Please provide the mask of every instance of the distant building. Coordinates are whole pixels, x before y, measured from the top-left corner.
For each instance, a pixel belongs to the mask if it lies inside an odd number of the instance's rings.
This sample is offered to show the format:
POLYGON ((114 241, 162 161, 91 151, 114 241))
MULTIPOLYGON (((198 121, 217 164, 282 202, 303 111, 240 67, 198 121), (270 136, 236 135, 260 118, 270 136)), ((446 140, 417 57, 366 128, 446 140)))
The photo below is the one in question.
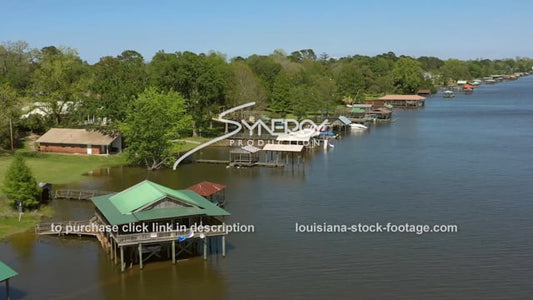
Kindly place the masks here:
POLYGON ((38 139, 36 141, 39 145, 39 151, 44 152, 87 154, 89 155, 96 154, 108 154, 117 153, 122 151, 122 144, 120 135, 114 137, 97 131, 90 131, 82 129, 52 128, 38 139))
POLYGON ((372 100, 366 100, 365 103, 370 104, 377 106, 391 106, 397 108, 415 108, 424 106, 426 98, 418 95, 387 95, 378 99, 372 100))
POLYGON ((417 93, 417 95, 422 96, 424 97, 432 95, 431 94, 431 90, 429 89, 420 89, 417 93))

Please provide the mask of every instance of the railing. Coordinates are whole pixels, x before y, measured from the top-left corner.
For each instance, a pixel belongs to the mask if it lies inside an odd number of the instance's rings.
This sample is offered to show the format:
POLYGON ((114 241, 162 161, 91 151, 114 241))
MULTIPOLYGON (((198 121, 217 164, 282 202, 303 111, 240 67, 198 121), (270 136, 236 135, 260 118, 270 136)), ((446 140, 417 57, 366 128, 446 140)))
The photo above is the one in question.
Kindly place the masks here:
POLYGON ((65 234, 88 235, 95 235, 99 232, 90 229, 94 228, 90 225, 94 224, 93 220, 74 221, 70 221, 42 223, 35 225, 35 233, 39 235, 54 234, 59 234, 57 235, 65 234), (82 228, 85 230, 78 230, 82 228))
POLYGON ((90 190, 77 190, 69 189, 67 190, 55 190, 54 197, 54 198, 59 199, 69 199, 86 200, 90 200, 92 197, 97 196, 113 193, 113 192, 106 191, 90 190))
MULTIPOLYGON (((128 234, 111 234, 112 238, 120 245, 128 245, 141 243, 146 242, 170 241, 176 239, 180 236, 189 236, 191 232, 190 230, 176 230, 174 231, 151 232, 128 234)), ((222 228, 219 229, 211 230, 205 232, 201 231, 197 231, 193 233, 194 234, 188 238, 197 238, 213 236, 218 236, 227 235, 226 231, 222 228)))

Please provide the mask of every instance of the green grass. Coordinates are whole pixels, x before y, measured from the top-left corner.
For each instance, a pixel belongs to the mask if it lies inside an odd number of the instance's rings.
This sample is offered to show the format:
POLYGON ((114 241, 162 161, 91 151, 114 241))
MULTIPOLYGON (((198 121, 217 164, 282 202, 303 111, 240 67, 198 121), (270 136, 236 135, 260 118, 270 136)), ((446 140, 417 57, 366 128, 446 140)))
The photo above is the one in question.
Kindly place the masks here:
POLYGON ((187 137, 189 138, 185 138, 175 141, 173 145, 172 152, 175 155, 180 155, 190 150, 207 141, 212 140, 212 138, 200 137, 187 137))
MULTIPOLYGON (((37 182, 46 182, 54 184, 61 184, 78 181, 82 179, 83 174, 89 171, 106 166, 110 166, 121 165, 126 163, 124 155, 102 156, 93 155, 93 156, 45 153, 32 152, 28 150, 18 150, 25 158, 25 162, 30 168, 37 182)), ((14 156, 0 156, 0 189, 3 187, 3 179, 14 156)), ((0 191, 0 196, 4 194, 0 191)))
POLYGON ((7 204, 5 197, 0 200, 0 239, 7 237, 7 236, 23 232, 35 227, 39 223, 46 217, 51 217, 54 213, 52 208, 48 206, 44 206, 38 210, 24 212, 21 217, 19 222, 19 214, 16 210, 9 206, 7 204))
MULTIPOLYGON (((43 153, 34 152, 26 149, 17 151, 25 157, 25 162, 30 168, 37 182, 46 182, 54 184, 61 184, 79 181, 83 178, 83 174, 92 170, 107 166, 112 166, 126 164, 125 155, 101 156, 92 156, 63 154, 43 153)), ((41 221, 43 217, 51 217, 54 213, 50 206, 43 206, 38 210, 25 212, 22 216, 21 221, 18 220, 19 213, 7 204, 7 200, 2 190, 6 173, 13 159, 13 156, 5 152, 0 155, 0 239, 10 235, 26 231, 32 228, 41 221)))

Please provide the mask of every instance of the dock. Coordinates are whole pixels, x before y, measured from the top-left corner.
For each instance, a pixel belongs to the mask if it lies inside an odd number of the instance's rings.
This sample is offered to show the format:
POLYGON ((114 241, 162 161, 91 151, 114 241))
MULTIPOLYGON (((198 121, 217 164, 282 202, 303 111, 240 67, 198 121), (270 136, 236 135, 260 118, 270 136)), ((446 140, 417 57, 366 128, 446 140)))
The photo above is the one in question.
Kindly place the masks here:
POLYGON ((253 166, 268 167, 273 168, 280 167, 284 167, 285 165, 286 164, 275 162, 265 162, 243 161, 234 161, 230 162, 229 160, 218 160, 202 159, 198 159, 194 161, 197 163, 219 164, 225 164, 231 167, 255 167, 253 166))
POLYGON ((55 192, 53 195, 54 199, 58 199, 79 200, 89 200, 93 197, 98 196, 109 194, 114 192, 94 190, 87 190, 65 189, 61 189, 59 190, 55 190, 55 192))

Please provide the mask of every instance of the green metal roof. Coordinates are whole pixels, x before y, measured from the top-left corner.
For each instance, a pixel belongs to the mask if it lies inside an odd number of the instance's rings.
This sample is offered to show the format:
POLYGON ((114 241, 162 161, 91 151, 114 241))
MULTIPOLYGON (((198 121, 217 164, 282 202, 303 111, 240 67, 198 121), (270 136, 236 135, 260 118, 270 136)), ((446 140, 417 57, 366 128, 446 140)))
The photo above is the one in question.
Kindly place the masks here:
POLYGON ((18 273, 10 267, 1 261, 0 262, 0 281, 3 281, 10 278, 15 276, 19 274, 18 273))
POLYGON ((164 186, 146 180, 121 192, 92 198, 93 203, 105 217, 111 225, 117 225, 140 221, 197 215, 220 216, 230 215, 229 213, 191 190, 174 190, 164 186), (190 206, 175 206, 162 208, 142 209, 168 197, 190 206))
POLYGON ((361 108, 355 107, 351 109, 350 112, 351 113, 365 113, 365 110, 361 108))

